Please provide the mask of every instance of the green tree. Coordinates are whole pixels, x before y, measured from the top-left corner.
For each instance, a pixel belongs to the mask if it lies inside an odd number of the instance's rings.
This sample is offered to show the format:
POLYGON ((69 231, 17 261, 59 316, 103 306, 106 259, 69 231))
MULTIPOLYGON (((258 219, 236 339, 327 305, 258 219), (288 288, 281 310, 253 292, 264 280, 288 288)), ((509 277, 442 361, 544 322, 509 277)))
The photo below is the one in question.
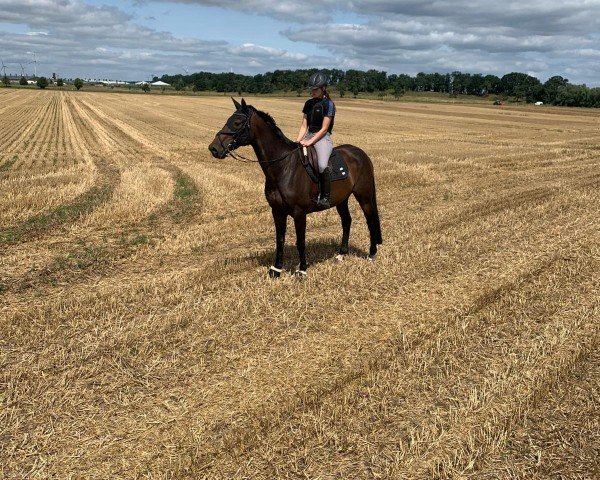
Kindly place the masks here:
POLYGON ((184 89, 185 88, 185 84, 182 78, 180 78, 175 82, 174 87, 176 91, 180 91, 184 89))
POLYGON ((7 87, 10 87, 10 82, 9 78, 5 75, 4 74, 2 81, 3 85, 7 87))
POLYGON ((83 86, 83 82, 80 78, 76 78, 73 83, 73 84, 77 90, 80 90, 83 86))
POLYGON ((400 81, 396 81, 393 85, 393 94, 395 99, 397 100, 404 95, 405 91, 403 86, 401 82, 400 81))
POLYGON ((49 83, 47 79, 47 78, 42 76, 43 77, 38 78, 36 85, 41 89, 45 89, 48 85, 49 83))
POLYGON ((546 81, 543 86, 545 91, 544 100, 547 103, 554 103, 557 97, 559 89, 568 85, 568 79, 564 78, 561 76, 553 76, 546 81))
POLYGON ((142 90, 146 93, 148 93, 150 90, 151 89, 149 84, 147 83, 143 83, 141 89, 142 87, 142 90))
POLYGON ((498 93, 499 86, 500 84, 500 78, 494 75, 486 75, 483 80, 483 87, 485 91, 485 93, 498 93))
POLYGON ((58 80, 57 78, 56 84, 59 88, 60 87, 64 86, 64 83, 62 79, 60 77, 58 80))
POLYGON ((28 85, 27 79, 26 79, 23 75, 19 81, 19 83, 21 86, 25 86, 28 85))
POLYGON ((517 72, 512 72, 505 75, 500 79, 500 90, 510 96, 515 96, 519 100, 524 98, 529 101, 540 92, 533 88, 542 83, 536 78, 526 74, 517 72))

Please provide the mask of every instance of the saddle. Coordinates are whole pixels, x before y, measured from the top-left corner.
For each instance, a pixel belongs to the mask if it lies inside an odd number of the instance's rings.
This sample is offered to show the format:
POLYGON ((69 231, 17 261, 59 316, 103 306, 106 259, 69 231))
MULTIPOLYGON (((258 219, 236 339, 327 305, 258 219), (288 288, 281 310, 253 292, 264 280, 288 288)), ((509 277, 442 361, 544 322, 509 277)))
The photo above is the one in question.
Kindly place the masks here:
MULTIPOLYGON (((312 145, 308 147, 303 147, 302 164, 310 178, 315 183, 319 182, 318 158, 316 150, 312 145)), ((341 154, 334 149, 329 159, 328 165, 331 172, 331 182, 335 181, 344 180, 348 177, 348 171, 346 163, 341 154)))

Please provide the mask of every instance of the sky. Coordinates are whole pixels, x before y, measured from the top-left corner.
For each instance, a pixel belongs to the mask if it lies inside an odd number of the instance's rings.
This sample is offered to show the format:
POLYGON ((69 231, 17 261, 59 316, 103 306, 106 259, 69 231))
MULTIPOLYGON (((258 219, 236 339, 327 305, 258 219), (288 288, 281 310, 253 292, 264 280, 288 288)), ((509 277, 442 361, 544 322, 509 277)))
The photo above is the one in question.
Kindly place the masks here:
POLYGON ((310 2, 261 0, 122 0, 0 0, 0 58, 7 67, 7 73, 21 73, 21 64, 28 75, 34 74, 33 51, 36 55, 38 75, 50 76, 55 73, 64 78, 104 78, 116 80, 146 80, 153 76, 202 71, 253 74, 282 69, 317 68, 374 69, 407 74, 457 71, 501 75, 515 71, 531 74, 543 81, 554 75, 561 75, 573 83, 583 83, 593 87, 600 86, 600 0, 505 0, 501 2, 486 2, 479 0, 351 0, 310 2))

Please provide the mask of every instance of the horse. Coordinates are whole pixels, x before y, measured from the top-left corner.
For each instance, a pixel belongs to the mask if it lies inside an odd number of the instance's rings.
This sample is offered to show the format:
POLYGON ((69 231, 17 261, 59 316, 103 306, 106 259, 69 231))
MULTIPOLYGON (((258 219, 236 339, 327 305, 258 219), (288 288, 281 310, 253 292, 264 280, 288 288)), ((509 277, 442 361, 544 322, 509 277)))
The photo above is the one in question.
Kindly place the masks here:
MULTIPOLYGON (((274 264, 267 271, 271 278, 279 278, 283 270, 283 255, 285 240, 287 217, 293 217, 296 234, 296 244, 300 261, 295 276, 302 277, 306 275, 307 265, 305 250, 306 215, 322 209, 316 205, 317 186, 310 178, 302 163, 303 155, 302 146, 286 137, 270 115, 246 104, 243 98, 241 104, 232 98, 236 109, 208 147, 214 158, 223 159, 229 155, 237 159, 233 151, 241 146, 251 145, 265 176, 265 196, 271 208, 276 232, 276 248, 274 264)), ((338 258, 342 259, 349 251, 348 244, 352 220, 348 207, 349 195, 354 195, 365 216, 370 236, 369 260, 374 260, 377 252, 377 246, 382 244, 381 226, 377 206, 373 164, 368 155, 356 146, 345 144, 334 148, 345 160, 347 167, 347 178, 333 182, 331 186, 331 207, 335 207, 341 218, 342 230, 342 240, 338 258)))

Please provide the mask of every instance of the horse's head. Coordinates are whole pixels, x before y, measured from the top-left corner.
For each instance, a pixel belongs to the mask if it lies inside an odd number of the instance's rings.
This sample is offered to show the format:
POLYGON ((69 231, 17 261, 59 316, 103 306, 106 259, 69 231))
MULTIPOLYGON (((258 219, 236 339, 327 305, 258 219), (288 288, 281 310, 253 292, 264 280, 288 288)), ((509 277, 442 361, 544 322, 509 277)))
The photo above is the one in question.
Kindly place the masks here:
POLYGON ((208 148, 214 157, 222 159, 226 157, 229 152, 241 146, 249 145, 252 139, 252 135, 250 126, 253 110, 250 109, 243 98, 241 104, 232 98, 236 110, 229 118, 221 130, 216 135, 214 139, 208 148))

